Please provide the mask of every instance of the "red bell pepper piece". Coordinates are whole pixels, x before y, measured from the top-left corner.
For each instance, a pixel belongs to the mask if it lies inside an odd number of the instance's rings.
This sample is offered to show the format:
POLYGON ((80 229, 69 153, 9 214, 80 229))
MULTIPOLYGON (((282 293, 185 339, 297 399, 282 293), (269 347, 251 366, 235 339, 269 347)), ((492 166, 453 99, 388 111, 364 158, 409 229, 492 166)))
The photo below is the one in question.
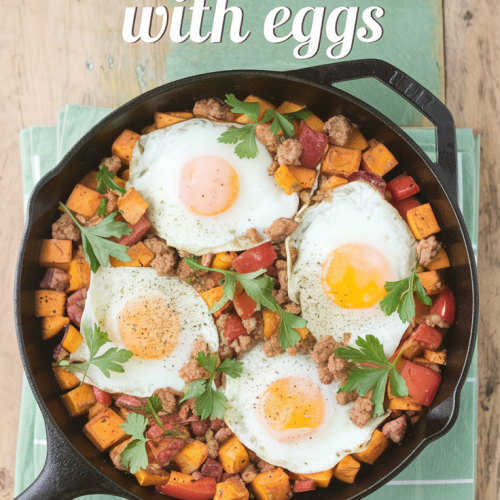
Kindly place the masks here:
POLYGON ((210 500, 214 498, 216 491, 216 479, 212 477, 204 477, 198 480, 194 480, 192 476, 178 472, 172 470, 169 481, 166 485, 159 485, 155 487, 157 492, 182 500, 210 500))
POLYGON ((371 184, 375 187, 380 191, 382 195, 385 195, 386 187, 386 182, 382 178, 382 177, 375 173, 367 171, 360 170, 352 173, 348 178, 348 182, 363 181, 371 184))
POLYGON ((408 198, 420 192, 420 188, 419 187, 412 177, 406 174, 401 174, 393 179, 387 184, 387 188, 390 192, 392 196, 392 202, 394 203, 408 198))
POLYGON ((128 246, 131 246, 138 242, 152 226, 152 225, 145 213, 139 220, 136 224, 132 225, 133 224, 126 223, 134 230, 129 235, 125 235, 121 237, 118 241, 118 243, 128 246))
POLYGON ((432 402, 435 396, 441 381, 441 375, 432 370, 416 364, 407 360, 401 374, 406 383, 409 394, 418 404, 429 406, 432 402))
POLYGON ((109 393, 102 390, 95 386, 93 386, 93 391, 95 396, 98 403, 105 406, 109 406, 113 401, 112 395, 109 393))
POLYGON ((231 313, 226 320, 224 334, 227 343, 229 344, 242 335, 248 335, 247 331, 246 331, 240 318, 237 314, 231 313))
POLYGON ((270 241, 265 243, 245 251, 233 260, 232 265, 235 270, 240 274, 253 272, 262 269, 266 269, 277 259, 277 255, 270 241))
POLYGON ((301 166, 305 168, 315 169, 320 162, 329 144, 329 139, 325 134, 313 130, 306 125, 303 120, 300 125, 298 140, 303 145, 303 151, 300 160, 301 166))
POLYGON ((234 295, 233 300, 234 307, 237 313, 241 319, 249 319, 254 314, 257 309, 257 303, 251 298, 248 295, 244 290, 241 294, 234 295))
POLYGON ((405 199, 398 202, 390 202, 396 208, 403 219, 408 223, 407 216, 408 211, 421 205, 421 203, 414 197, 410 197, 405 199))
POLYGON ((454 323, 456 309, 455 302, 454 294, 447 286, 443 286, 441 292, 433 297, 432 301, 433 301, 430 311, 431 314, 436 314, 441 317, 441 319, 450 325, 454 323))
POLYGON ((418 327, 411 335, 410 339, 420 343, 424 348, 428 350, 433 351, 437 350, 440 346, 443 339, 443 335, 440 331, 435 328, 431 327, 424 323, 421 323, 418 327))

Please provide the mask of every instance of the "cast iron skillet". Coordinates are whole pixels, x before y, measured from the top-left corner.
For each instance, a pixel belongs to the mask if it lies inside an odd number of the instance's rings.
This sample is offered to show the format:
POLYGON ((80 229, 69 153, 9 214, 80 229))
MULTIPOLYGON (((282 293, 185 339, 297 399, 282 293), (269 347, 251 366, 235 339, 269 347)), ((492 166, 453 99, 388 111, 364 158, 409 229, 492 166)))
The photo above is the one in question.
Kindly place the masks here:
POLYGON ((358 124, 367 138, 375 137, 385 143, 400 163, 390 176, 406 171, 419 183, 422 199, 431 202, 442 230, 439 236, 446 246, 453 267, 446 278, 456 297, 457 309, 455 324, 446 342, 449 358, 438 393, 428 413, 406 436, 402 446, 391 446, 373 466, 363 466, 353 486, 333 480, 329 488, 300 494, 301 500, 360 499, 379 488, 404 469, 430 443, 450 430, 458 415, 460 394, 471 360, 477 332, 478 310, 477 274, 471 244, 456 199, 456 172, 457 160, 454 122, 448 109, 428 91, 404 73, 387 63, 377 60, 357 60, 286 72, 256 71, 226 71, 191 77, 162 86, 132 100, 106 117, 79 141, 54 170, 45 176, 36 186, 30 199, 25 230, 17 264, 15 291, 16 326, 20 352, 28 380, 45 420, 48 445, 47 462, 38 479, 18 498, 24 500, 70 500, 85 494, 106 493, 129 499, 159 499, 153 488, 138 487, 136 479, 115 469, 106 453, 100 453, 81 432, 87 418, 70 418, 60 398, 61 392, 52 374, 50 363, 54 344, 42 341, 40 320, 34 314, 34 292, 39 286, 44 270, 37 265, 41 243, 50 233, 51 225, 59 215, 57 201, 66 200, 78 181, 105 156, 109 156, 110 145, 124 128, 139 131, 151 122, 153 112, 191 109, 196 100, 213 96, 222 97, 232 91, 241 98, 253 93, 278 104, 284 100, 306 102, 312 111, 324 119, 339 113, 348 117, 358 124), (421 149, 399 127, 368 105, 346 93, 331 87, 332 83, 374 76, 421 111, 436 127, 437 163, 432 163, 421 149))

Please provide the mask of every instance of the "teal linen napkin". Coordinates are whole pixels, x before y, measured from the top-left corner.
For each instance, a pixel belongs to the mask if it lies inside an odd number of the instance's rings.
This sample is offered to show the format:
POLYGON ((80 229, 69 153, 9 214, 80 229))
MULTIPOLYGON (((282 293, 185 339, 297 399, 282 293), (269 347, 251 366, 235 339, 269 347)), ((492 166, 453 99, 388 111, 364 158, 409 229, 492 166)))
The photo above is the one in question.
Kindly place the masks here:
MULTIPOLYGON (((477 398, 476 369, 477 363, 475 356, 462 394, 460 414, 454 428, 444 437, 431 445, 406 469, 396 478, 367 498, 371 500, 420 500, 425 499, 438 500, 473 500, 476 456, 476 420, 477 398)), ((109 113, 108 109, 69 105, 59 113, 57 127, 34 127, 22 131, 20 137, 25 205, 33 187, 42 175, 49 171, 89 128, 109 113)), ((23 387, 16 464, 16 495, 25 490, 39 474, 45 462, 46 452, 46 436, 42 417, 28 384, 24 379, 23 387)), ((479 138, 474 138, 471 129, 462 129, 457 132, 459 156, 458 197, 475 249, 477 246, 477 230, 479 191, 479 138)), ((406 130, 431 158, 435 159, 434 129, 412 129, 406 130)), ((85 500, 103 500, 117 498, 103 495, 82 496, 85 500)))

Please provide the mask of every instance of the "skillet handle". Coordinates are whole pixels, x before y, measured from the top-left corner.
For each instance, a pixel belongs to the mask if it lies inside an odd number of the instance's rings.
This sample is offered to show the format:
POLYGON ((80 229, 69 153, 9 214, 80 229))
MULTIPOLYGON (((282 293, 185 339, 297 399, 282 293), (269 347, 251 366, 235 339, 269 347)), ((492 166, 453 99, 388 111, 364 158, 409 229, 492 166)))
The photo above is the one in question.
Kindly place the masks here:
POLYGON ((56 427, 48 415, 44 415, 47 434, 47 457, 45 465, 42 471, 29 488, 19 495, 15 500, 71 500, 88 494, 107 494, 131 500, 138 497, 130 496, 110 480, 101 475, 80 456, 56 427))
POLYGON ((394 66, 384 61, 376 59, 347 61, 289 71, 285 73, 294 76, 320 84, 330 86, 335 83, 371 77, 375 78, 393 90, 416 108, 434 124, 436 129, 436 167, 442 174, 442 179, 448 192, 456 196, 457 178, 457 152, 455 126, 453 118, 448 108, 429 91, 406 74, 394 66))

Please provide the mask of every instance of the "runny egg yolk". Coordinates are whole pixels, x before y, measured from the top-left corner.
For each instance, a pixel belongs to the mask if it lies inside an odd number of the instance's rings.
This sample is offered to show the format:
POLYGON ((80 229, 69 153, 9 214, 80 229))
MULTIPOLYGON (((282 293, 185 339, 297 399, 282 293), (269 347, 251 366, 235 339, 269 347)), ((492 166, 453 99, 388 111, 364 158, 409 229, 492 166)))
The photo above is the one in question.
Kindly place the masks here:
POLYGON ((177 345, 179 339, 181 326, 180 315, 176 312, 169 308, 162 297, 140 297, 135 300, 127 302, 118 315, 118 326, 120 335, 127 348, 137 357, 149 359, 157 359, 170 355, 177 345))
POLYGON ((393 271, 388 261, 382 253, 372 247, 359 244, 348 244, 333 250, 323 265, 321 278, 324 291, 334 303, 341 307, 350 309, 371 307, 381 300, 387 293, 384 288, 385 283, 393 280, 393 271))
POLYGON ((261 420, 272 436, 281 441, 294 441, 312 434, 323 422, 325 414, 325 402, 321 391, 315 383, 305 378, 292 376, 279 379, 271 384, 263 395, 260 414, 261 420))
POLYGON ((202 156, 191 160, 182 167, 181 175, 180 196, 183 202, 194 212, 201 215, 213 215, 221 213, 231 207, 237 198, 239 187, 239 180, 235 170, 228 162, 221 158, 214 156, 202 156))

